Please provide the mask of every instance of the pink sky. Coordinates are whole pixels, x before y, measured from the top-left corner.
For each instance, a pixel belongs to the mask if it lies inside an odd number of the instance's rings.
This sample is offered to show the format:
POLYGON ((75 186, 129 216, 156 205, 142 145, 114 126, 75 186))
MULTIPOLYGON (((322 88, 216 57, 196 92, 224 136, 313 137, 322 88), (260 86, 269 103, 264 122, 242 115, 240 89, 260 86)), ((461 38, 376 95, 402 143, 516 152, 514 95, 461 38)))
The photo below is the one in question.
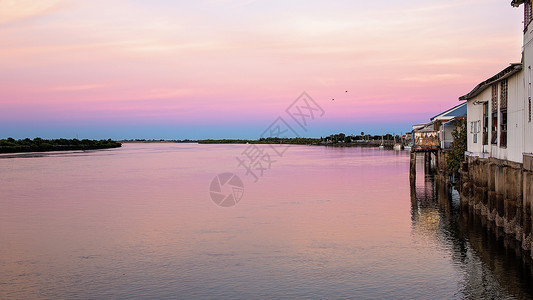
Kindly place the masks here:
POLYGON ((314 124, 306 135, 317 136, 338 132, 406 132, 411 124, 424 122, 441 111, 459 104, 458 97, 468 92, 477 84, 521 58, 523 8, 511 8, 509 1, 493 0, 399 1, 233 0, 177 1, 166 0, 144 1, 138 0, 86 1, 52 0, 0 0, 0 138, 49 137, 132 138, 187 138, 228 137, 255 138, 305 90, 325 109, 326 115, 314 124))

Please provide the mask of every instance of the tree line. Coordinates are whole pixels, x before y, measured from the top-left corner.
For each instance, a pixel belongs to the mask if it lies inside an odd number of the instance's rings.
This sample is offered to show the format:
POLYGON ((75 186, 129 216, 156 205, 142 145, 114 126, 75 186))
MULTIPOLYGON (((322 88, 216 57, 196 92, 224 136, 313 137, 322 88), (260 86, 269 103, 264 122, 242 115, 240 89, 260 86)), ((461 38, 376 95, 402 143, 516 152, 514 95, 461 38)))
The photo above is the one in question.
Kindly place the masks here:
MULTIPOLYGON (((333 134, 326 137, 314 138, 303 138, 299 137, 293 138, 284 138, 276 137, 260 138, 256 140, 238 139, 212 139, 198 140, 198 144, 272 144, 281 144, 279 143, 287 144, 314 145, 348 144, 366 141, 381 141, 382 137, 381 135, 371 135, 369 134, 365 135, 363 131, 360 135, 347 135, 343 133, 333 134)), ((383 140, 394 140, 394 136, 390 134, 383 135, 383 140)), ((401 137, 396 136, 397 140, 399 141, 401 137)))
POLYGON ((114 141, 110 139, 106 140, 94 140, 84 139, 80 140, 76 139, 43 139, 38 137, 33 139, 28 138, 24 139, 16 140, 12 138, 0 139, 0 153, 31 152, 55 151, 70 150, 89 150, 121 147, 121 143, 114 141))

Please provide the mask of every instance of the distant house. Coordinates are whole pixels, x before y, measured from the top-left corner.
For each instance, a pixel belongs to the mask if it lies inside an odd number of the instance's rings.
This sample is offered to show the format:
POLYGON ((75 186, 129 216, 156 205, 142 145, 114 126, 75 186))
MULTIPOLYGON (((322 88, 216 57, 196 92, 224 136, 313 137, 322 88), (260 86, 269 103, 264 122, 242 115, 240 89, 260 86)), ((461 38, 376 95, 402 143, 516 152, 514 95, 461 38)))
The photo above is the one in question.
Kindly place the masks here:
POLYGON ((442 123, 447 122, 457 117, 465 117, 467 113, 467 108, 466 103, 462 103, 441 113, 429 119, 433 122, 441 121, 442 123))
POLYGON ((458 124, 456 121, 460 118, 466 118, 467 110, 466 103, 462 103, 439 114, 431 118, 428 123, 414 125, 412 126, 413 132, 413 142, 415 150, 447 149, 451 146, 453 139, 452 133, 458 124))
POLYGON ((439 148, 440 144, 438 137, 438 132, 435 130, 433 121, 428 123, 415 125, 412 126, 413 131, 412 132, 413 143, 412 141, 412 151, 419 151, 434 150, 439 148))
POLYGON ((458 120, 466 118, 467 114, 467 107, 466 103, 462 103, 430 119, 435 124, 434 126, 438 133, 440 144, 441 149, 449 149, 451 146, 454 140, 452 133, 457 127, 459 125, 458 120))

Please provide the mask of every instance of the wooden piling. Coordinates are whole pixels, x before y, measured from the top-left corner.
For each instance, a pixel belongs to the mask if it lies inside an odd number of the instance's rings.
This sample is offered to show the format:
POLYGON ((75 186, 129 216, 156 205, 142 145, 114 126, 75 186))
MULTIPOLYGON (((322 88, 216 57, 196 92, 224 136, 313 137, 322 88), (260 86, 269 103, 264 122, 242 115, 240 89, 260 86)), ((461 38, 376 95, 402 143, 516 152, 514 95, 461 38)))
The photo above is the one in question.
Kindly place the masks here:
POLYGON ((411 181, 415 181, 416 179, 416 160, 417 154, 415 151, 411 151, 410 156, 410 177, 411 181))

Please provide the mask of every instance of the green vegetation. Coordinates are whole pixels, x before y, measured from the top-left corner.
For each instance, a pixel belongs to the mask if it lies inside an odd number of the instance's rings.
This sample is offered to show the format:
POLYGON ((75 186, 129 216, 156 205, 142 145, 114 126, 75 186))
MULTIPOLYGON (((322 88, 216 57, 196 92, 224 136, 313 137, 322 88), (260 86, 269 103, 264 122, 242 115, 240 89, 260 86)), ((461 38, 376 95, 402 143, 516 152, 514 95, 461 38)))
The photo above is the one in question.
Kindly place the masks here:
MULTIPOLYGON (((321 141, 327 144, 342 144, 359 143, 375 141, 381 141, 382 137, 381 135, 376 135, 364 134, 364 132, 361 132, 361 135, 345 135, 344 133, 334 134, 329 136, 325 138, 321 138, 321 141)), ((391 141, 394 140, 394 136, 390 134, 383 135, 383 140, 391 141)), ((395 136, 398 141, 400 140, 400 136, 395 136)))
POLYGON ((54 151, 77 150, 86 150, 101 149, 121 147, 121 143, 114 141, 110 139, 106 140, 91 140, 85 139, 81 140, 75 139, 53 139, 49 140, 38 138, 31 139, 27 138, 22 140, 16 140, 12 138, 8 138, 6 139, 0 139, 0 153, 32 152, 54 151))
MULTIPOLYGON (((353 136, 355 135, 347 135, 343 133, 335 134, 326 137, 314 138, 281 138, 275 137, 265 138, 261 138, 257 140, 231 139, 215 139, 199 140, 198 144, 278 144, 282 143, 285 144, 312 145, 322 145, 341 146, 364 145, 373 145, 378 146, 382 138, 380 135, 364 135, 363 131, 361 135, 353 136)), ((394 140, 394 136, 390 134, 383 135, 383 140, 390 141, 394 140)), ((397 140, 401 140, 399 136, 396 136, 397 140)))
POLYGON ((459 122, 456 127, 452 133, 454 140, 452 144, 451 149, 447 157, 447 164, 450 174, 457 174, 460 167, 461 163, 464 159, 464 156, 467 149, 467 138, 466 121, 462 119, 455 122, 459 122))

